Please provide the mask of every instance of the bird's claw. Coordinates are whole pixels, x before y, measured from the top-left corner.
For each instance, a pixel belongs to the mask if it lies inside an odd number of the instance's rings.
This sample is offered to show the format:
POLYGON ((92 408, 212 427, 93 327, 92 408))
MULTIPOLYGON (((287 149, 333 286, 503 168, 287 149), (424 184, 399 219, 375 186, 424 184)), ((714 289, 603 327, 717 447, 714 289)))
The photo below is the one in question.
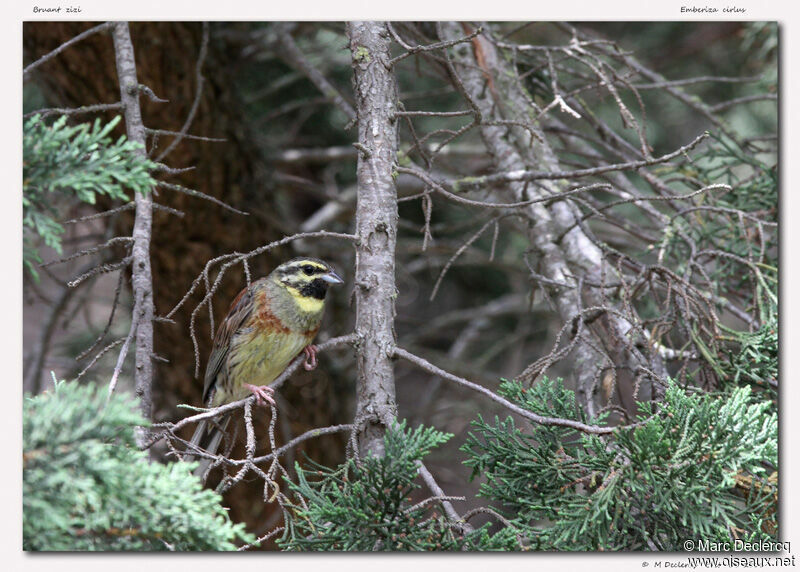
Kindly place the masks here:
POLYGON ((265 407, 269 404, 276 406, 276 403, 273 398, 274 390, 268 386, 259 386, 248 384, 244 384, 244 387, 253 393, 256 397, 256 403, 260 406, 265 407))
POLYGON ((318 347, 315 345, 307 345, 303 350, 304 355, 305 353, 306 358, 305 363, 304 361, 303 366, 306 371, 310 371, 314 370, 317 366, 317 360, 316 355, 318 351, 318 347))

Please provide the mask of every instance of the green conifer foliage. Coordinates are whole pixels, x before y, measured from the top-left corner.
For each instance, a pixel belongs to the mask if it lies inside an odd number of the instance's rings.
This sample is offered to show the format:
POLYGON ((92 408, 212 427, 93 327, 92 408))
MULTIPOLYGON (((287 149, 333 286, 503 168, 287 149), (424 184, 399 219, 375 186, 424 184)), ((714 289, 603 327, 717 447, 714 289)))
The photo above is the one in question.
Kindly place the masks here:
POLYGON ((23 130, 23 224, 25 229, 24 264, 33 277, 37 275, 33 264, 41 261, 34 239, 34 235, 61 255, 61 236, 65 230, 58 220, 58 199, 74 197, 85 203, 94 204, 98 194, 121 200, 128 200, 127 190, 143 193, 148 192, 156 182, 149 173, 156 165, 144 156, 135 152, 140 146, 122 136, 114 142, 109 134, 121 120, 118 116, 105 125, 98 118, 93 124, 83 123, 72 126, 67 124, 67 117, 63 116, 50 125, 36 114, 24 123, 23 130))
POLYGON ((437 446, 453 436, 428 428, 419 427, 415 430, 407 430, 404 421, 386 433, 384 457, 369 456, 359 462, 352 459, 334 469, 314 465, 316 470, 304 469, 297 464, 298 483, 289 483, 295 494, 295 503, 289 506, 286 532, 280 545, 286 550, 345 550, 354 551, 387 550, 427 550, 454 546, 459 536, 446 525, 440 510, 436 516, 431 511, 431 503, 412 504, 407 497, 416 488, 417 462, 437 446))
POLYGON ((334 469, 314 465, 315 470, 303 469, 297 464, 298 484, 289 483, 295 494, 293 504, 287 506, 286 518, 287 528, 280 545, 286 550, 395 551, 420 551, 474 549, 495 550, 520 548, 515 530, 504 530, 490 536, 487 526, 467 532, 458 524, 450 521, 444 516, 440 500, 432 497, 416 503, 411 503, 410 493, 420 487, 417 476, 418 464, 431 450, 453 436, 428 428, 406 429, 404 420, 388 431, 385 438, 385 457, 370 456, 360 461, 352 459, 334 469))
MULTIPOLYGON (((332 470, 315 464, 313 470, 297 465, 298 483, 289 485, 296 495, 286 514, 287 527, 280 546, 292 550, 682 550, 684 540, 776 539, 777 487, 773 477, 777 462, 777 418, 771 401, 757 402, 749 387, 737 388, 728 394, 716 395, 688 391, 671 382, 655 414, 649 404, 641 403, 639 422, 608 435, 585 434, 566 427, 536 425, 519 427, 511 416, 488 423, 479 416, 462 449, 475 476, 485 476, 480 495, 490 500, 498 523, 471 530, 443 517, 437 498, 412 505, 408 496, 417 486, 417 462, 450 436, 429 428, 406 429, 402 422, 386 434, 386 456, 349 461, 332 470)), ((558 380, 545 379, 527 390, 517 381, 503 381, 500 390, 508 399, 537 414, 587 422, 572 393, 558 380)))
POLYGON ((25 400, 23 412, 23 549, 32 551, 87 550, 234 550, 236 540, 253 541, 241 524, 232 524, 216 493, 205 489, 183 462, 166 465, 148 462, 147 454, 136 447, 134 427, 145 425, 132 400, 113 394, 107 402, 103 390, 73 382, 62 382, 51 391, 25 400))
MULTIPOLYGON (((771 402, 754 402, 749 387, 738 388, 724 397, 688 392, 672 382, 655 414, 650 413, 650 405, 641 404, 640 425, 615 431, 612 438, 578 433, 569 428, 537 426, 518 428, 511 417, 489 423, 479 418, 462 449, 470 456, 466 463, 488 480, 481 486, 481 495, 499 503, 508 517, 533 548, 551 550, 682 550, 685 539, 731 539, 731 534, 744 538, 775 538, 776 488, 766 475, 777 467, 777 418, 771 402), (741 487, 744 480, 752 486, 741 487)), ((544 380, 526 391, 519 382, 504 382, 500 391, 518 404, 537 413, 557 414, 582 421, 571 393, 559 381, 544 380)))

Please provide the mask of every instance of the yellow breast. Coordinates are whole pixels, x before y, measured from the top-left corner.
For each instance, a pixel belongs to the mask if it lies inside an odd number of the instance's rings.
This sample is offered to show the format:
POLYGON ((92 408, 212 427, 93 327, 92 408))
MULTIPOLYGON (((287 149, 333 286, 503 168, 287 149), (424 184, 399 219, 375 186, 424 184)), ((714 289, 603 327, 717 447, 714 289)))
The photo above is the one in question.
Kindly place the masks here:
POLYGON ((214 397, 214 406, 246 397, 250 392, 242 385, 268 385, 277 378, 312 339, 305 333, 297 333, 290 331, 277 332, 261 330, 234 336, 231 349, 228 356, 227 371, 229 382, 224 387, 220 387, 214 397))

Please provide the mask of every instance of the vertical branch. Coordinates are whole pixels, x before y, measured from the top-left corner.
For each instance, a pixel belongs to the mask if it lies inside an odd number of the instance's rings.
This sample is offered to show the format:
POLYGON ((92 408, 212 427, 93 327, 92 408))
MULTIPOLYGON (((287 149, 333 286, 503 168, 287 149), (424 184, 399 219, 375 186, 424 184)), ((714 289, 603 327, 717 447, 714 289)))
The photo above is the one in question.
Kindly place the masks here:
MULTIPOLYGON (((460 83, 465 97, 481 114, 481 135, 497 171, 501 172, 524 168, 525 160, 508 139, 509 128, 501 125, 488 123, 484 119, 503 119, 499 114, 495 93, 496 89, 487 89, 489 73, 488 65, 497 62, 491 45, 482 42, 474 44, 464 44, 456 47, 450 70, 455 81, 460 83), (473 50, 475 45, 481 45, 481 63, 473 50)), ((546 277, 559 283, 568 284, 573 273, 563 251, 552 239, 557 233, 557 224, 549 208, 542 203, 535 203, 525 208, 531 220, 529 239, 539 259, 540 267, 546 277)), ((603 356, 589 344, 581 343, 576 346, 574 367, 578 397, 590 415, 595 415, 593 390, 597 365, 603 362, 603 356)), ((561 318, 567 321, 580 314, 581 305, 580 292, 575 288, 560 288, 550 293, 561 318)), ((507 186, 516 201, 529 200, 537 191, 522 183, 514 181, 507 186)), ((463 36, 463 31, 457 23, 442 23, 443 40, 453 41, 463 36)), ((599 263, 599 254, 593 251, 595 262, 599 263)), ((509 101, 503 100, 504 105, 508 105, 509 101)))
MULTIPOLYGON (((154 309, 150 255, 150 246, 153 202, 152 195, 137 193, 135 197, 135 219, 133 231, 132 262, 132 285, 134 297, 132 328, 136 328, 135 335, 136 346, 135 355, 135 382, 136 394, 140 401, 140 410, 147 419, 151 418, 152 409, 153 351, 153 325, 154 309)), ((145 128, 142 121, 139 99, 139 87, 132 43, 127 21, 114 24, 113 35, 117 71, 126 126, 127 135, 130 140, 141 144, 140 154, 145 155, 145 128)))
POLYGON ((361 453, 382 454, 385 427, 396 416, 396 405, 393 366, 391 360, 395 344, 394 326, 396 289, 395 284, 395 251, 398 213, 396 190, 393 175, 397 151, 397 128, 394 115, 397 102, 396 82, 388 64, 390 58, 388 29, 384 22, 352 22, 347 26, 353 65, 360 151, 357 170, 358 184, 356 218, 356 233, 360 239, 356 249, 355 294, 357 304, 355 329, 359 339, 357 347, 358 386, 357 391, 356 429, 361 453))
MULTIPOLYGON (((558 158, 537 126, 530 121, 527 112, 529 105, 514 78, 517 73, 485 37, 479 36, 470 43, 455 46, 452 63, 448 57, 449 70, 469 103, 480 112, 480 132, 498 172, 521 170, 531 163, 551 172, 562 170, 558 158)), ((614 269, 608 264, 601 250, 576 223, 575 212, 569 201, 560 201, 546 207, 542 202, 525 207, 531 222, 529 237, 544 276, 559 283, 574 284, 572 276, 587 275, 594 284, 602 284, 605 276, 616 276, 614 269), (564 237, 556 242, 555 237, 560 235, 564 237)), ((595 415, 608 399, 599 392, 598 364, 609 363, 615 366, 613 372, 639 372, 642 367, 663 372, 657 356, 650 361, 632 344, 637 332, 630 320, 608 312, 590 328, 576 333, 580 338, 575 348, 576 395, 589 415, 595 415)), ((556 289, 551 293, 561 318, 567 322, 582 314, 584 295, 590 306, 606 307, 614 302, 607 299, 602 288, 579 288, 556 289)), ((541 187, 531 187, 518 181, 507 184, 516 201, 523 201, 546 194, 555 195, 567 189, 564 185, 551 181, 542 181, 541 187)), ((441 28, 442 40, 453 41, 463 37, 464 29, 456 23, 442 23, 441 28)))

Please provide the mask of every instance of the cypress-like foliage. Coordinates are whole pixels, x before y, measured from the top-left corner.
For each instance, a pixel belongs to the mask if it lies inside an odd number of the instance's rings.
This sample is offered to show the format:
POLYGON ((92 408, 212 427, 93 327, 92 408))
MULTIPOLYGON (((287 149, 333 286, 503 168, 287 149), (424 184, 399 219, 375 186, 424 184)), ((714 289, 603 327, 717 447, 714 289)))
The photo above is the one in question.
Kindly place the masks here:
MULTIPOLYGON (((713 395, 686 390, 671 381, 662 403, 651 413, 651 404, 641 404, 639 423, 604 436, 577 432, 570 428, 532 424, 518 426, 514 419, 475 420, 463 448, 474 476, 484 476, 480 495, 488 499, 499 522, 472 531, 443 517, 439 499, 431 498, 412 505, 409 495, 417 486, 417 462, 451 436, 423 426, 411 431, 401 422, 385 435, 386 457, 351 460, 333 469, 316 465, 305 469, 297 465, 298 483, 289 483, 295 498, 286 508, 286 529, 280 545, 288 550, 682 550, 685 539, 731 540, 731 535, 747 540, 776 539, 777 468, 777 418, 770 401, 756 402, 749 387, 737 388, 729 394, 713 395)), ((527 390, 517 381, 503 381, 500 393, 524 408, 542 415, 586 421, 571 392, 558 380, 545 379, 527 390)))
POLYGON ((440 500, 433 496, 413 504, 409 495, 420 486, 417 480, 418 463, 434 448, 450 439, 452 435, 421 426, 414 430, 406 428, 404 420, 390 428, 385 437, 385 457, 370 456, 362 460, 351 459, 332 470, 315 464, 311 470, 296 465, 298 483, 288 483, 294 493, 294 503, 286 507, 286 530, 279 544, 286 550, 351 551, 420 551, 473 549, 494 550, 520 548, 515 530, 503 530, 493 535, 489 534, 488 526, 466 532, 460 524, 447 520, 440 500))
POLYGON ((216 493, 205 489, 184 463, 162 464, 149 462, 147 455, 136 447, 134 429, 147 423, 137 412, 133 401, 114 394, 106 402, 106 395, 94 386, 62 381, 46 393, 25 400, 23 412, 23 549, 32 551, 83 550, 234 550, 237 541, 248 542, 253 540, 242 525, 231 522, 216 493))
MULTIPOLYGON (((732 533, 742 538, 773 538, 776 533, 777 486, 767 475, 777 468, 777 418, 771 402, 754 402, 749 386, 722 396, 688 392, 671 381, 663 401, 652 415, 649 404, 641 404, 640 425, 617 430, 611 438, 577 433, 573 429, 532 425, 526 428, 517 427, 512 417, 488 423, 479 417, 462 450, 469 454, 468 465, 488 480, 481 486, 481 495, 499 503, 509 519, 534 548, 550 550, 682 550, 685 539, 730 539, 732 533)), ((500 391, 519 405, 538 413, 581 419, 572 394, 558 381, 544 380, 527 391, 517 382, 503 382, 500 391)))
POLYGON ((280 545, 287 550, 425 550, 454 545, 458 535, 446 526, 444 517, 432 513, 432 503, 411 504, 409 494, 420 485, 414 482, 417 472, 417 462, 438 445, 453 436, 428 428, 419 427, 415 430, 406 430, 404 421, 392 428, 385 436, 385 457, 369 456, 359 462, 353 458, 333 469, 313 464, 311 469, 296 464, 298 483, 288 483, 295 494, 295 503, 288 506, 286 531, 280 545))
POLYGON ((154 162, 133 152, 140 146, 122 136, 114 142, 110 134, 120 120, 119 116, 104 125, 98 118, 91 124, 68 125, 66 115, 49 125, 40 115, 34 115, 23 125, 23 223, 25 231, 24 265, 34 277, 38 276, 33 263, 41 262, 34 236, 61 254, 61 236, 65 228, 57 221, 59 200, 73 197, 85 203, 94 204, 99 193, 113 199, 128 200, 128 190, 145 193, 156 183, 149 172, 157 166, 154 162))

